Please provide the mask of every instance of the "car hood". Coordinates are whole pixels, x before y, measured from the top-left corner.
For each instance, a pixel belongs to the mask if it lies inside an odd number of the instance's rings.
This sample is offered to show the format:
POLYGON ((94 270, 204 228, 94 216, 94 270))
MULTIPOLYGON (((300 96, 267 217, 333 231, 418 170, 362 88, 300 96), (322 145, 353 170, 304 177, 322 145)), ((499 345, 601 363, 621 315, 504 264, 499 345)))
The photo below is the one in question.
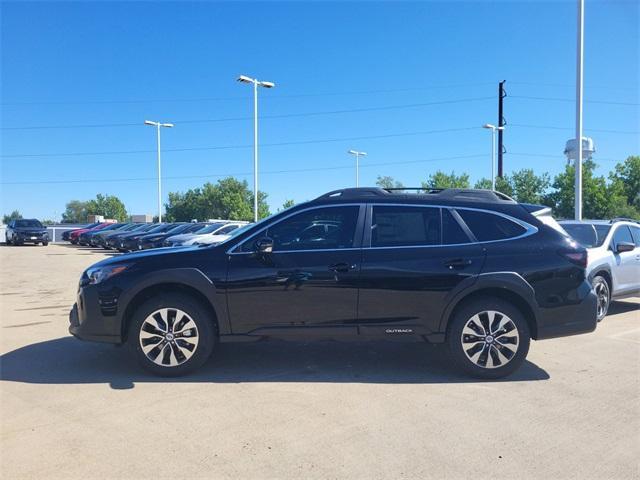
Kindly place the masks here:
POLYGON ((231 235, 227 234, 222 234, 218 235, 208 235, 198 236, 203 238, 198 238, 195 240, 201 244, 210 244, 219 243, 224 241, 231 237, 231 235))
POLYGON ((195 246, 171 248, 170 247, 147 250, 137 251, 116 256, 105 259, 92 265, 90 268, 107 266, 112 265, 130 264, 145 260, 154 257, 160 257, 168 255, 174 255, 187 254, 190 252, 196 251, 201 248, 205 248, 207 247, 195 246))
POLYGON ((166 240, 171 242, 182 241, 192 238, 197 235, 192 233, 188 234, 181 234, 168 237, 166 240))
POLYGON ((11 230, 18 232, 46 232, 47 230, 46 228, 42 227, 15 227, 11 230))

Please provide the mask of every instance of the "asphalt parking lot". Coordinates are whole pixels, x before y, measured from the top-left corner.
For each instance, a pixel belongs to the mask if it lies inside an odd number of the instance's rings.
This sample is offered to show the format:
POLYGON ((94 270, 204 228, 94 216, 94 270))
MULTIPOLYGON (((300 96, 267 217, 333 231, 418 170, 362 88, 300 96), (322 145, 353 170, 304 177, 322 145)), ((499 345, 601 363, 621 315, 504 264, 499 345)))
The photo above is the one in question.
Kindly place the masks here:
POLYGON ((79 341, 67 335, 68 312, 74 300, 78 278, 83 269, 109 254, 101 250, 51 244, 47 247, 0 247, 1 281, 1 409, 2 415, 1 472, 3 478, 461 478, 530 478, 621 479, 640 478, 640 298, 613 303, 611 313, 593 334, 532 343, 527 363, 516 375, 499 382, 477 381, 460 376, 450 368, 442 347, 391 342, 325 343, 300 344, 271 341, 221 345, 207 365, 194 376, 169 380, 152 377, 139 370, 123 348, 79 341))

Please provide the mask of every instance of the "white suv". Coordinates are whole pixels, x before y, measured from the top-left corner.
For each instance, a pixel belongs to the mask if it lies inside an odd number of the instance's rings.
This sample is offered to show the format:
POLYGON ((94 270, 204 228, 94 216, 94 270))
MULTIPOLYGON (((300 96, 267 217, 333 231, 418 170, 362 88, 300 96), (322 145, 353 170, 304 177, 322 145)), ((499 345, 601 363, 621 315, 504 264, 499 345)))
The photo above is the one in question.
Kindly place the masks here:
POLYGON ((576 240, 588 249, 587 274, 598 297, 598 322, 606 316, 611 299, 633 296, 640 294, 640 223, 632 220, 620 219, 615 219, 610 221, 602 220, 568 221, 559 222, 563 228, 576 240))

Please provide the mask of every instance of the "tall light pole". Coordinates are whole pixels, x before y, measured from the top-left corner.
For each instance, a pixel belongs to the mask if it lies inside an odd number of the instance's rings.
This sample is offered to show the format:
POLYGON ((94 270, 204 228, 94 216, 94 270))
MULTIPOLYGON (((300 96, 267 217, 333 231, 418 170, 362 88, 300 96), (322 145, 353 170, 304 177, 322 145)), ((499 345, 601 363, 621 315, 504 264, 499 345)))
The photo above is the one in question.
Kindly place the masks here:
POLYGON ((582 164, 583 150, 582 139, 583 119, 582 115, 583 97, 583 58, 584 36, 583 32, 584 24, 584 0, 578 0, 577 11, 577 57, 576 80, 576 142, 577 154, 575 162, 575 220, 582 220, 582 164))
POLYGON ((157 200, 158 204, 158 222, 161 223, 162 221, 161 188, 161 148, 160 131, 161 127, 165 127, 170 128, 175 125, 171 123, 164 123, 145 120, 144 124, 146 125, 155 126, 157 130, 157 171, 158 177, 157 192, 158 196, 157 200))
POLYGON ((273 82, 262 81, 242 75, 237 78, 236 80, 242 83, 249 83, 253 84, 254 96, 254 221, 258 222, 258 87, 271 88, 276 87, 273 82))
POLYGON ((492 143, 491 166, 491 174, 492 190, 496 191, 495 190, 496 185, 495 184, 495 141, 496 131, 501 131, 505 129, 502 125, 498 127, 492 124, 486 124, 482 127, 491 130, 492 143))
POLYGON ((367 153, 365 152, 353 150, 348 150, 347 154, 348 153, 354 155, 356 159, 356 187, 359 187, 359 160, 360 156, 367 156, 367 153))

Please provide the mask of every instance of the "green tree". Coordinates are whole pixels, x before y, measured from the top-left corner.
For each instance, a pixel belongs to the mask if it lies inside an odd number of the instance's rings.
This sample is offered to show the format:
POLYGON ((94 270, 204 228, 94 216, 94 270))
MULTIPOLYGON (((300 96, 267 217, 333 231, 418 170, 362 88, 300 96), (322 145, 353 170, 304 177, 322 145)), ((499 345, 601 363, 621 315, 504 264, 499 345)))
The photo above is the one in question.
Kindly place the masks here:
MULTIPOLYGON (((190 189, 186 192, 169 192, 169 200, 166 206, 166 216, 169 221, 188 221, 192 219, 202 220, 212 218, 217 218, 235 220, 253 220, 253 193, 249 188, 247 182, 228 177, 219 181, 215 184, 207 183, 201 188, 190 189)), ((258 208, 259 218, 264 218, 270 214, 268 206, 266 202, 267 194, 259 191, 258 198, 258 208)))
POLYGON ((295 205, 295 201, 291 199, 287 199, 283 204, 280 210, 285 210, 294 206, 295 205))
POLYGON ((124 203, 119 198, 115 196, 98 194, 95 199, 87 202, 86 209, 88 215, 101 215, 107 218, 115 219, 121 222, 128 220, 128 215, 124 203))
POLYGON ((427 189, 436 188, 470 188, 469 174, 464 173, 457 176, 453 170, 450 175, 442 171, 438 170, 433 174, 431 174, 426 182, 422 182, 422 187, 427 189))
POLYGON ((9 214, 5 214, 3 217, 3 224, 7 224, 13 220, 19 219, 23 218, 21 214, 18 210, 14 210, 9 214))
MULTIPOLYGON (((509 196, 513 197, 513 189, 510 182, 509 178, 506 176, 502 177, 496 177, 496 191, 503 193, 509 196)), ((474 188, 479 189, 492 189, 492 184, 491 179, 486 178, 482 178, 475 183, 474 188)))
MULTIPOLYGON (((588 160, 583 163, 583 217, 590 219, 604 219, 617 216, 622 212, 629 216, 634 216, 633 211, 625 207, 627 203, 623 187, 620 182, 613 182, 609 185, 603 176, 594 176, 596 165, 593 161, 588 160)), ((562 218, 572 218, 574 214, 575 172, 574 166, 570 164, 565 167, 565 171, 555 177, 552 185, 553 191, 544 196, 543 203, 552 207, 556 216, 562 218)))
POLYGON ((383 188, 404 188, 404 186, 401 182, 396 180, 390 176, 378 176, 376 182, 376 186, 383 188))
POLYGON ((77 200, 71 200, 66 204, 66 208, 62 215, 62 223, 86 223, 87 219, 88 211, 87 213, 88 202, 77 200))
POLYGON ((551 183, 548 173, 544 172, 541 176, 537 176, 532 169, 523 169, 512 173, 508 180, 512 193, 503 192, 513 197, 519 202, 524 203, 540 204, 543 200, 543 198, 551 183))
POLYGON ((640 209, 640 156, 629 156, 625 161, 616 165, 614 172, 611 172, 609 176, 611 181, 615 183, 619 182, 622 186, 628 204, 640 209))

